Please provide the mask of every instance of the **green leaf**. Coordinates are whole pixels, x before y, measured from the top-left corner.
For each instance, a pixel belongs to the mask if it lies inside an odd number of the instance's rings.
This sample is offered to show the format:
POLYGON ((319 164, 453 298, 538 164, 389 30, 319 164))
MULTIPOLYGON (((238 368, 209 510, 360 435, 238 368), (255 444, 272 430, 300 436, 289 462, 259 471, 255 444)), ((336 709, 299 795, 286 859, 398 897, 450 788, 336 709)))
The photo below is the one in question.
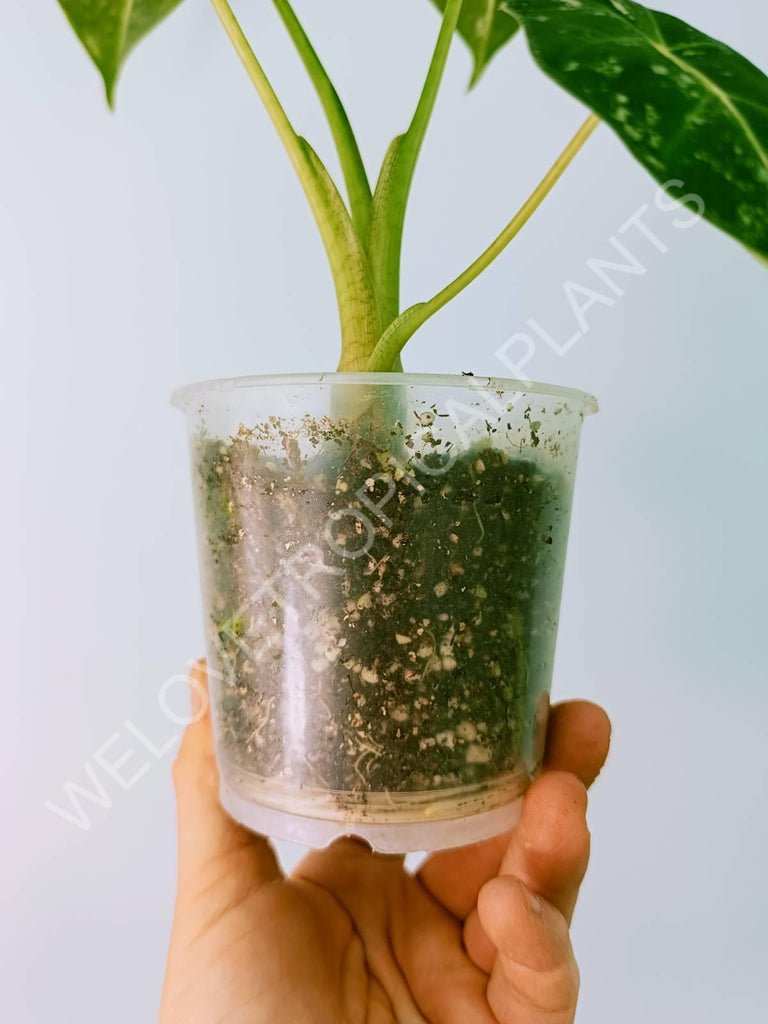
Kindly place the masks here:
POLYGON ((543 70, 609 124, 648 171, 661 183, 674 179, 684 182, 685 190, 702 198, 705 218, 756 252, 768 255, 768 77, 737 52, 674 17, 647 9, 632 0, 505 0, 524 26, 533 56, 543 70))
MULTIPOLYGON (((519 24, 504 0, 464 0, 458 24, 458 32, 468 45, 474 57, 474 69, 470 85, 475 84, 494 55, 518 30, 519 24)), ((445 11, 447 0, 432 0, 440 10, 445 11)))
POLYGON ((134 46, 159 22, 165 18, 182 0, 58 0, 67 18, 96 65, 103 77, 109 104, 113 106, 115 85, 123 62, 134 46))

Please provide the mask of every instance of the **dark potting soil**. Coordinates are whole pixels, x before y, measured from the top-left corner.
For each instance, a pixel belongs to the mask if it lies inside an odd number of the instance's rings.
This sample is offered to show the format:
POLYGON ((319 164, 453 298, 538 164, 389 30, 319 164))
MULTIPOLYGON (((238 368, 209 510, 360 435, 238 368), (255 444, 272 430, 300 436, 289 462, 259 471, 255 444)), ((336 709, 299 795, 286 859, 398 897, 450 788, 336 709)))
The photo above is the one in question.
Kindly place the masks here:
MULTIPOLYGON (((448 467, 435 439, 431 455, 411 456, 411 437, 393 437, 388 445, 350 438, 341 427, 319 426, 309 455, 292 434, 273 423, 226 441, 201 441, 198 464, 208 545, 204 554, 213 643, 221 676, 214 709, 224 758, 241 770, 288 785, 359 793, 427 791, 486 782, 525 766, 532 772, 541 753, 535 731, 536 712, 550 681, 569 512, 567 490, 560 475, 543 472, 532 457, 503 451, 489 442, 458 454, 448 467), (262 443, 280 431, 284 458, 262 443)), ((538 445, 534 423, 529 444, 538 445)))

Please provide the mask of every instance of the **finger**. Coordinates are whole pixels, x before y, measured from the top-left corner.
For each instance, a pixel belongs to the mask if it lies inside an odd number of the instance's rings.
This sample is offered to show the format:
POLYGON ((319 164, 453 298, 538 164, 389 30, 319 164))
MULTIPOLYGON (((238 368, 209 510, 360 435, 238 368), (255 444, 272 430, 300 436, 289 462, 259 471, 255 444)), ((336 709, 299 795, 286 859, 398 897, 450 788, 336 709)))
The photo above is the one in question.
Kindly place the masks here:
MULTIPOLYGON (((586 789, 578 779, 569 773, 551 772, 544 775, 532 785, 525 799, 520 825, 513 834, 500 866, 501 876, 514 875, 530 890, 545 898, 564 916, 566 922, 570 922, 589 859, 590 839, 586 823, 586 789)), ((496 950, 480 925, 479 908, 472 911, 465 921, 464 940, 468 955, 483 970, 490 971, 496 950)))
POLYGON ((494 878, 482 888, 478 900, 478 911, 481 924, 497 950, 487 988, 488 1002, 500 1024, 573 1024, 579 987, 579 976, 568 933, 567 923, 560 911, 512 875, 494 878))
POLYGON ((206 866, 227 857, 241 854, 250 861, 249 868, 256 873, 257 880, 269 881, 281 875, 274 853, 266 839, 249 832, 228 816, 219 802, 219 775, 215 760, 208 694, 206 664, 199 660, 190 672, 191 722, 185 731, 173 770, 177 801, 180 886, 199 875, 206 866))
POLYGON ((548 725, 544 769, 570 772, 577 776, 587 787, 591 786, 599 774, 607 758, 611 735, 611 723, 605 711, 597 705, 587 701, 573 701, 554 706, 548 725))
MULTIPOLYGON (((498 874, 513 833, 507 832, 491 839, 469 846, 432 854, 423 864, 418 876, 429 892, 455 916, 464 919, 475 906, 479 891, 483 884, 498 874)), ((549 720, 545 770, 572 771, 587 787, 595 780, 606 758, 610 741, 610 722, 605 712, 598 706, 585 701, 574 701, 554 706, 549 720)))
POLYGON ((526 796, 520 825, 513 833, 499 873, 514 875, 535 892, 545 897, 570 921, 589 861, 590 837, 586 822, 587 792, 583 783, 570 773, 550 771, 546 773, 533 783, 526 796))

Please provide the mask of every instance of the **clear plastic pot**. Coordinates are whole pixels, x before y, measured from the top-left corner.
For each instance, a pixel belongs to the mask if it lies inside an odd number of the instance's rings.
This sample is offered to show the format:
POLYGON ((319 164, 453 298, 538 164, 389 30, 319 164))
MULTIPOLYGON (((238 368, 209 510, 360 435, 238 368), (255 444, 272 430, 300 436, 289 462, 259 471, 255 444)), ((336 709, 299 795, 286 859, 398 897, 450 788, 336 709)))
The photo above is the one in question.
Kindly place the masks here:
POLYGON ((521 796, 541 766, 577 453, 583 417, 597 408, 592 397, 568 389, 486 378, 385 374, 327 374, 233 379, 193 385, 174 394, 174 403, 187 413, 197 505, 213 719, 223 805, 235 818, 256 831, 317 847, 350 833, 389 853, 443 848, 484 839, 515 824, 521 796))

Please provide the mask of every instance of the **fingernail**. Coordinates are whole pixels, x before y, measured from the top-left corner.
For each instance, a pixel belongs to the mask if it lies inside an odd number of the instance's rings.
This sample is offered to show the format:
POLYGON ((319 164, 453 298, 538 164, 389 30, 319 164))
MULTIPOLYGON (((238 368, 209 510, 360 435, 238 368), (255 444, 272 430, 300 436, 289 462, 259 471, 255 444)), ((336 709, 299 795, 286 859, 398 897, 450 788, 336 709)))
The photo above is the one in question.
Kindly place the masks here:
POLYGON ((541 916, 543 912, 543 905, 541 899, 536 894, 532 892, 526 887, 524 887, 524 892, 527 908, 529 912, 536 916, 541 916))

